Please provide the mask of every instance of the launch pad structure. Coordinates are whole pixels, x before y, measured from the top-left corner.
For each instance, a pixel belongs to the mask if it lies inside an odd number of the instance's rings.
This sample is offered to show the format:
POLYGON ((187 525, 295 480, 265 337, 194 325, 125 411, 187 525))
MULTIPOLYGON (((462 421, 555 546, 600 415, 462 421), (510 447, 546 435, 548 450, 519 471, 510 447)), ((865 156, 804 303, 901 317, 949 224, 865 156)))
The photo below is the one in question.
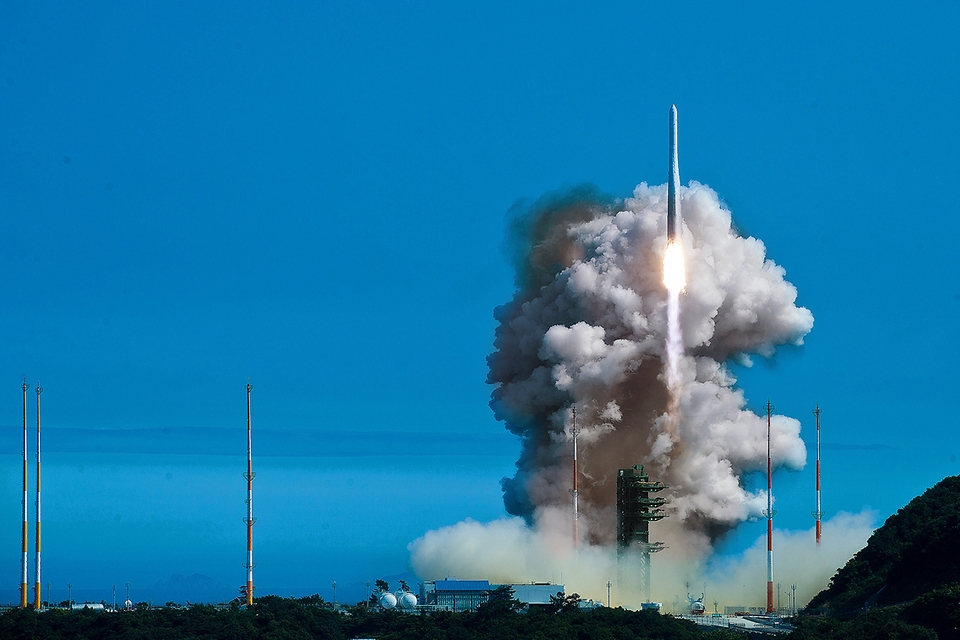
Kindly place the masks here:
POLYGON ((619 469, 617 481, 617 534, 618 584, 624 585, 623 569, 624 557, 630 551, 637 551, 640 562, 640 580, 646 600, 650 601, 650 555, 667 547, 663 542, 651 542, 649 538, 649 523, 667 517, 661 508, 668 500, 662 497, 651 497, 650 493, 658 492, 668 488, 661 482, 652 482, 641 464, 630 468, 619 469))

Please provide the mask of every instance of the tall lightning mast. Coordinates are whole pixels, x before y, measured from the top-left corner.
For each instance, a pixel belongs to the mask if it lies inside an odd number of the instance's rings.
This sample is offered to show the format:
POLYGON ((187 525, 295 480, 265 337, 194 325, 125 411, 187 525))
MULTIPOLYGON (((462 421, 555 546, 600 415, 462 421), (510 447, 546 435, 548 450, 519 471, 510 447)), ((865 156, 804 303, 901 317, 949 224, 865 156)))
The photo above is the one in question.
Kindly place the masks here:
POLYGON ((35 588, 34 609, 41 610, 41 449, 40 445, 41 441, 40 435, 41 421, 41 405, 40 396, 43 390, 38 381, 36 389, 37 401, 37 448, 36 459, 37 463, 36 478, 36 521, 35 554, 35 588))
POLYGON ((248 447, 247 470, 244 476, 247 481, 247 515, 244 520, 247 526, 247 553, 245 566, 247 570, 246 583, 246 605, 253 605, 253 570, 254 566, 253 559, 253 525, 255 521, 253 517, 252 496, 252 481, 255 476, 252 470, 252 434, 251 411, 251 396, 252 386, 249 382, 246 386, 247 406, 247 440, 248 447))
POLYGON ((816 417, 817 449, 816 472, 816 511, 812 513, 816 520, 816 542, 818 546, 821 544, 821 519, 823 514, 821 507, 821 461, 820 418, 821 412, 818 403, 813 413, 816 417))
POLYGON ((573 536, 575 549, 579 549, 579 537, 578 522, 579 518, 578 501, 579 492, 578 485, 577 439, 579 431, 577 425, 577 412, 575 404, 573 410, 573 488, 571 491, 573 499, 573 536))
POLYGON ((773 405, 768 401, 766 406, 767 414, 767 497, 767 508, 763 514, 767 519, 767 570, 766 613, 774 613, 774 605, 773 596, 774 592, 773 583, 773 534, 772 519, 776 513, 772 508, 772 470, 771 447, 771 420, 773 405))
POLYGON ((22 385, 23 397, 23 488, 22 511, 22 563, 20 608, 27 608, 28 557, 28 436, 27 413, 27 391, 29 387, 25 380, 22 385))

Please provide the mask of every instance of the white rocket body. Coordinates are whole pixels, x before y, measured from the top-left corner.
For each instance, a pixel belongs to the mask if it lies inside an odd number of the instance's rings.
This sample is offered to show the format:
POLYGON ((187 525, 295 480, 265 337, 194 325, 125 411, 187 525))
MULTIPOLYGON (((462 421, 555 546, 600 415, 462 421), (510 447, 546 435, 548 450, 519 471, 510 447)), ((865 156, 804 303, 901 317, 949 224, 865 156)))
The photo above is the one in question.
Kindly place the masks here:
POLYGON ((674 242, 680 230, 681 220, 681 212, 679 200, 680 180, 678 157, 678 134, 677 111, 676 105, 672 105, 669 114, 669 169, 668 192, 667 225, 667 237, 668 243, 674 242))

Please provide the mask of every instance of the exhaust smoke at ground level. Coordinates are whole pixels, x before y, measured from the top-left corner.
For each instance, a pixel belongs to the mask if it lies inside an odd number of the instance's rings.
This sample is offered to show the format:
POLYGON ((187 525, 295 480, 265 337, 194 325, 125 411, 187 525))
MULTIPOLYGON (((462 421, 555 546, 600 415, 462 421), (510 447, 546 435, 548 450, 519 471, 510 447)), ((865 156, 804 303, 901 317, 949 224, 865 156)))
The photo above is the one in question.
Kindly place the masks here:
MULTIPOLYGON (((638 579, 639 564, 636 554, 628 557, 621 568, 624 581, 619 584, 616 547, 591 545, 575 550, 565 532, 569 531, 570 515, 557 511, 546 515, 541 526, 531 527, 518 517, 485 523, 468 520, 427 533, 410 544, 412 569, 425 580, 454 576, 462 579, 483 578, 495 583, 552 582, 565 584, 565 591, 606 603, 606 583, 611 581, 611 605, 635 609, 646 599, 638 579)), ((710 613, 715 600, 722 614, 724 606, 762 606, 765 601, 766 573, 766 535, 758 526, 758 536, 752 545, 736 556, 693 558, 682 549, 669 548, 652 559, 651 600, 664 603, 667 612, 678 595, 685 605, 686 583, 690 584, 690 593, 698 598, 706 582, 705 604, 710 613)), ((775 529, 775 580, 784 592, 795 583, 797 607, 802 607, 826 585, 839 568, 865 545, 874 528, 875 513, 866 512, 854 515, 841 513, 823 522, 824 542, 818 547, 814 540, 814 529, 796 531, 775 529)), ((673 532, 667 531, 660 538, 669 540, 673 532)))

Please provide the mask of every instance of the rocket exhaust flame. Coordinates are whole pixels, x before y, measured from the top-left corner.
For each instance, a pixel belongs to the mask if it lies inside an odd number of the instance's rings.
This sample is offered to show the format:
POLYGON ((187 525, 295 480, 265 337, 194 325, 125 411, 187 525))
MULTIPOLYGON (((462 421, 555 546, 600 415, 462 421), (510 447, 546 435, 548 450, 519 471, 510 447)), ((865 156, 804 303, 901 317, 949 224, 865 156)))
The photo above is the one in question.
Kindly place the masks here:
POLYGON ((686 286, 686 275, 682 248, 678 242, 670 242, 667 246, 664 256, 663 265, 663 284, 669 292, 682 292, 686 286))

